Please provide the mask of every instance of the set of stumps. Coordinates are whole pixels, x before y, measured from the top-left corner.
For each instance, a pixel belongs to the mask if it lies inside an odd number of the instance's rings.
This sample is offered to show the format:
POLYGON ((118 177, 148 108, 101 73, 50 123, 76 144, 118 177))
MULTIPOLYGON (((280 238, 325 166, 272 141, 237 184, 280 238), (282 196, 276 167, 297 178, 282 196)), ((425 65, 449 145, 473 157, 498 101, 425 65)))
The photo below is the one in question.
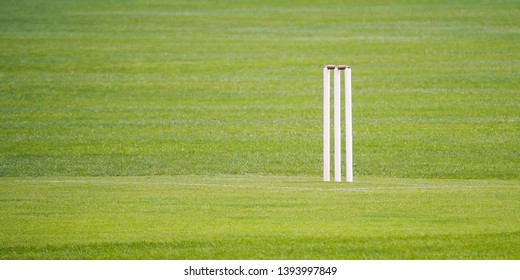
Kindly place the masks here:
POLYGON ((340 65, 326 65, 323 70, 324 81, 323 108, 323 181, 331 181, 330 175, 331 171, 331 150, 330 152, 331 140, 330 123, 331 105, 330 86, 331 88, 330 75, 331 70, 334 74, 334 90, 333 105, 334 121, 333 125, 334 131, 334 182, 342 182, 342 148, 341 144, 342 140, 341 117, 341 71, 344 71, 345 105, 344 115, 345 119, 345 134, 346 182, 353 182, 353 169, 352 108, 352 97, 351 74, 351 70, 350 66, 340 65))

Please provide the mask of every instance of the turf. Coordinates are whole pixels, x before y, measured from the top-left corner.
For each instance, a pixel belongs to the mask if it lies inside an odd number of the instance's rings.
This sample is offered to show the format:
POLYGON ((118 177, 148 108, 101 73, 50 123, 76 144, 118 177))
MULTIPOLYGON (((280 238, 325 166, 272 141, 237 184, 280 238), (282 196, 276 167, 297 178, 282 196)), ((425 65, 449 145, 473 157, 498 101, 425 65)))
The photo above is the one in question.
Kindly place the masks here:
POLYGON ((520 184, 507 181, 392 179, 364 178, 353 184, 329 184, 300 177, 221 176, 217 177, 183 176, 167 177, 156 176, 152 177, 45 177, 3 180, 1 213, 0 258, 13 259, 99 259, 352 259, 517 259, 520 255, 520 199, 520 184))
POLYGON ((440 258, 518 258, 518 193, 520 162, 520 28, 520 3, 516 1, 270 1, 72 1, 4 0, 0 2, 0 186, 1 195, 0 209, 5 217, 0 224, 0 247, 4 258, 440 258), (358 185, 320 185, 321 163, 322 66, 326 64, 350 64, 353 70, 354 155, 356 181, 377 188, 367 193, 306 190, 316 188, 350 188, 358 185), (167 207, 169 213, 194 211, 199 223, 176 227, 177 216, 163 217, 152 227, 153 201, 137 200, 149 193, 159 207, 167 207), (445 224, 428 220, 456 205, 469 207, 458 224, 450 213, 445 224), (209 188, 177 184, 200 184, 206 178, 238 179, 228 187, 209 188), (253 189, 240 186, 245 177, 248 184, 289 185, 295 190, 253 189), (253 204, 261 199, 277 208, 261 217, 255 215, 253 204), (57 215, 27 217, 18 202, 38 213, 57 208, 57 215), (409 215, 379 225, 370 218, 388 218, 385 212, 409 215), (232 234, 230 217, 238 213, 245 219, 232 234), (390 189, 395 185, 439 186, 433 189, 390 189), (304 216, 312 199, 317 199, 316 217, 304 216), (364 200, 363 209, 380 213, 373 217, 349 205, 364 200), (335 214, 327 212, 329 200, 342 202, 335 214), (102 219, 104 213, 119 213, 120 222, 102 219), (329 214, 331 226, 312 223, 329 214), (186 196, 186 209, 170 203, 186 196), (343 220, 341 211, 349 212, 359 220, 343 220), (212 204, 211 196, 216 196, 230 205, 212 204), (282 221, 294 222, 295 231, 282 227, 282 221), (200 212, 198 202, 206 201, 207 212, 200 212), (475 189, 460 188, 474 182, 481 186, 475 189), (154 181, 170 181, 171 185, 154 185, 154 181), (118 178, 138 185, 116 183, 118 178), (56 219, 46 228, 45 219, 56 219), (200 229, 209 223, 208 232, 200 229), (300 209, 291 202, 301 202, 300 209), (78 217, 85 210, 85 220, 78 217))

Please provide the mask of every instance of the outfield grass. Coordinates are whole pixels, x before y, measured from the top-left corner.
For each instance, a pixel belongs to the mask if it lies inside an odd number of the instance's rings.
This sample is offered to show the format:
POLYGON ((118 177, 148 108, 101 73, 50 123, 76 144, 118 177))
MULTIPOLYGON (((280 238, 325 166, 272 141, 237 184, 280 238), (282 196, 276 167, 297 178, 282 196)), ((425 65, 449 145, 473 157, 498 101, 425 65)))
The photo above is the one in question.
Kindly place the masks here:
POLYGON ((151 177, 46 177, 19 179, 11 178, 3 179, 0 194, 2 205, 0 216, 0 258, 5 259, 115 259, 386 259, 518 259, 520 255, 520 184, 507 181, 454 180, 384 179, 372 177, 364 178, 353 184, 330 184, 300 177, 221 176, 217 177, 181 176, 171 177, 155 176, 151 177))
POLYGON ((170 175, 207 174, 320 175, 322 68, 325 63, 350 64, 353 68, 356 175, 426 178, 518 178, 519 141, 520 67, 518 18, 520 14, 518 1, 465 1, 457 4, 452 1, 419 2, 403 1, 348 1, 286 3, 282 1, 248 1, 244 3, 204 1, 183 2, 167 1, 16 1, 1 2, 1 115, 0 176, 170 175))
POLYGON ((0 0, 0 219, 0 258, 470 258, 520 258, 519 250, 520 114, 520 3, 516 1, 336 1, 132 1, 0 0), (354 155, 356 184, 321 184, 322 66, 326 64, 350 64, 353 70, 354 155), (252 184, 274 188, 249 188, 252 184))

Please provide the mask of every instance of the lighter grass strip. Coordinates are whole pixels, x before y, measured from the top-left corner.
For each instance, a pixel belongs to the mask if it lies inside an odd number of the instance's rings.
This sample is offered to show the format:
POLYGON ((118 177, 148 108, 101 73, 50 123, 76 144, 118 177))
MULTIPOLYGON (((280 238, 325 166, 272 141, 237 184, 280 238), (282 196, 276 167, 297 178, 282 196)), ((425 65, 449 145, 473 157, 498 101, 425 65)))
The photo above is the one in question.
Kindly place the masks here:
POLYGON ((431 185, 388 186, 358 187, 338 187, 334 188, 324 187, 275 186, 259 185, 246 185, 242 184, 238 185, 214 183, 193 183, 170 181, 149 182, 143 181, 138 182, 132 181, 121 181, 99 180, 92 179, 88 180, 83 179, 73 180, 69 179, 63 180, 58 180, 54 179, 50 180, 38 179, 33 179, 29 180, 15 180, 16 182, 27 183, 45 183, 66 184, 70 183, 93 184, 131 185, 164 185, 194 187, 209 187, 232 188, 268 189, 283 190, 312 191, 348 192, 362 192, 383 191, 406 190, 410 190, 414 189, 419 190, 425 190, 468 189, 520 189, 520 186, 461 186, 441 185, 437 186, 431 185))

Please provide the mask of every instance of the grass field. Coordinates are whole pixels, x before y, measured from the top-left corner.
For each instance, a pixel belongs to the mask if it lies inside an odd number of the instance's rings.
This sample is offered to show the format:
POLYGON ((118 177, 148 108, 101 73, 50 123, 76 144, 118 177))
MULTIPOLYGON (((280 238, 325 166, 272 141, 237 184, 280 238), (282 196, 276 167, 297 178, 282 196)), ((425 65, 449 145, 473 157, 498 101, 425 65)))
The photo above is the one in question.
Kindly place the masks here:
POLYGON ((70 1, 4 0, 0 2, 0 259, 111 259, 116 258, 159 259, 520 259, 520 1, 164 1, 70 1), (321 182, 322 68, 324 64, 349 64, 353 68, 353 93, 355 184, 326 184, 321 182))
POLYGON ((1 258, 60 259, 90 258, 127 259, 319 259, 391 259, 395 258, 416 259, 507 259, 519 257, 520 185, 505 181, 392 179, 363 178, 351 186, 316 182, 315 178, 250 176, 220 176, 216 177, 182 176, 171 177, 155 176, 151 177, 51 177, 5 180, 1 193, 3 207, 0 217, 3 245, 0 251, 1 258))

